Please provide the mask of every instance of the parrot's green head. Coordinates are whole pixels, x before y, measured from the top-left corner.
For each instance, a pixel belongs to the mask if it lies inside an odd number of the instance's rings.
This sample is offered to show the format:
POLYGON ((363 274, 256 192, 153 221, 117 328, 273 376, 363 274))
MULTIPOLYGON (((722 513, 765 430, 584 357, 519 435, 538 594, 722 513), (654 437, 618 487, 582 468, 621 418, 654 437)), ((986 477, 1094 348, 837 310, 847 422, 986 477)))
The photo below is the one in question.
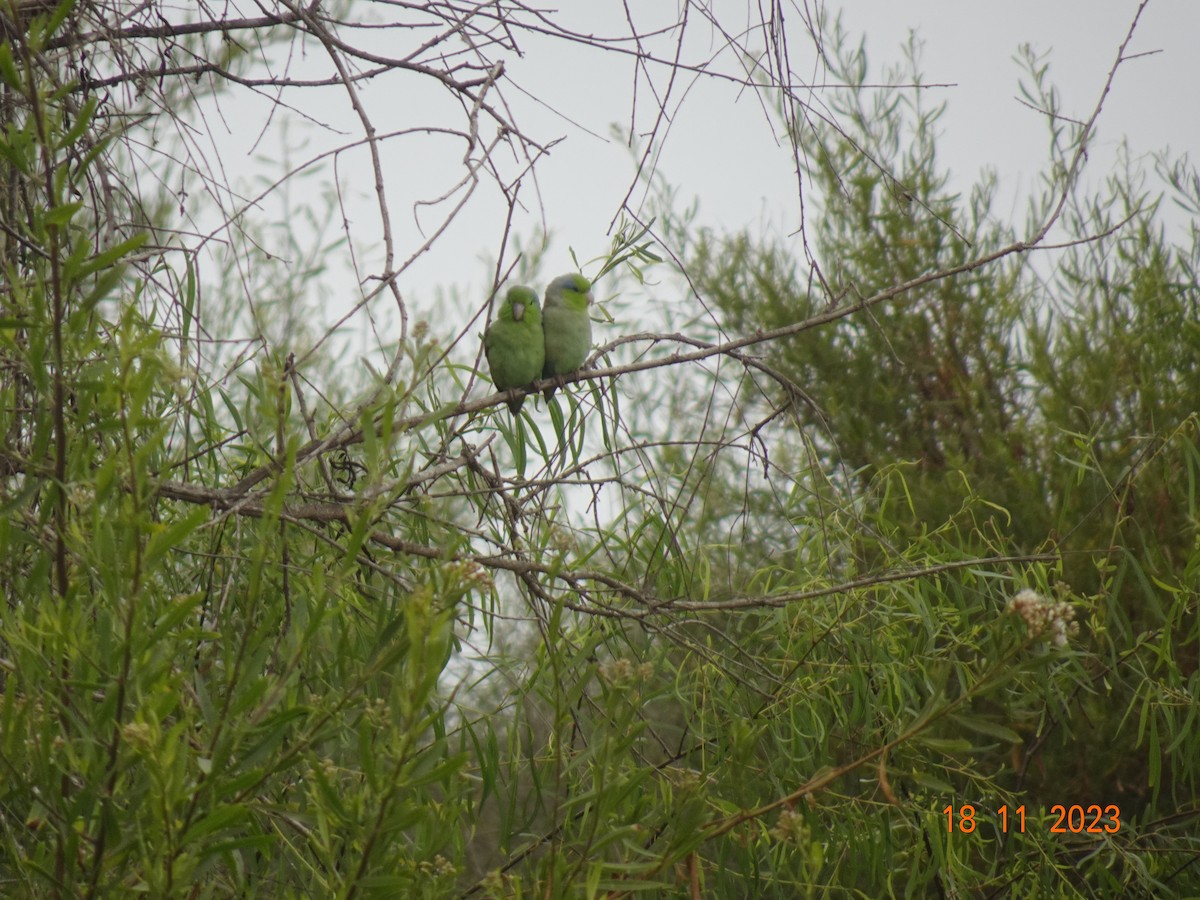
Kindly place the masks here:
POLYGON ((545 304, 547 308, 566 307, 576 310, 584 310, 592 302, 591 283, 580 274, 574 273, 557 277, 549 285, 545 294, 545 304))
POLYGON ((535 325, 541 322, 541 310, 536 292, 527 286, 519 285, 509 289, 499 313, 500 319, 521 322, 527 321, 535 325))

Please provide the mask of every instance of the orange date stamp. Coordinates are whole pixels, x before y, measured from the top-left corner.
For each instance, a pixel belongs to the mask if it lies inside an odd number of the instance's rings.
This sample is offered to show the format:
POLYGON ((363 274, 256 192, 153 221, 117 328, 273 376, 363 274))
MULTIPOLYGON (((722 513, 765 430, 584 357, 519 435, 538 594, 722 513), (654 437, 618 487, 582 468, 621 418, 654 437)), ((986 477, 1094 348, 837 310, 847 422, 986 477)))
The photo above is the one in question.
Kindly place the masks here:
MULTIPOLYGON (((1050 807, 1050 815, 1038 820, 1039 827, 1045 827, 1052 834, 1098 835, 1119 833, 1121 827, 1120 808, 1114 804, 1103 805, 1055 804, 1050 807)), ((1011 831, 1024 833, 1027 829, 1025 805, 1014 807, 1003 805, 994 810, 981 811, 971 804, 962 804, 956 807, 951 803, 941 811, 946 817, 948 833, 972 834, 985 816, 993 817, 1003 834, 1011 831)))

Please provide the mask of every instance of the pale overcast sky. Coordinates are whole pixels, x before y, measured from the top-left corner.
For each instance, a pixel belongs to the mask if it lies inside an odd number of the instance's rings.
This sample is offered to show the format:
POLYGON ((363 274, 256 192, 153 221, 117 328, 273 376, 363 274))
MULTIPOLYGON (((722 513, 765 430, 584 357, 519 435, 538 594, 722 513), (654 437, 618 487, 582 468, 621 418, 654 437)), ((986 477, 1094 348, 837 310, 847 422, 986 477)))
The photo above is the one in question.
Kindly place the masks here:
MULTIPOLYGON (((924 81, 953 85, 929 92, 929 100, 944 100, 950 107, 941 122, 940 157, 966 186, 987 166, 998 173, 1015 222, 1023 222, 1024 198, 1046 165, 1048 133, 1044 117, 1017 102, 1018 81, 1024 73, 1014 56, 1024 42, 1045 55, 1066 116, 1085 120, 1093 109, 1139 4, 1131 2, 1013 0, 999 5, 942 1, 857 0, 842 5, 846 30, 864 35, 874 78, 900 60, 910 29, 923 41, 924 81)), ((634 170, 628 151, 608 134, 611 123, 629 123, 630 64, 574 45, 527 45, 526 59, 510 61, 509 71, 520 84, 579 125, 568 122, 510 92, 519 117, 533 133, 566 137, 539 166, 539 181, 548 225, 556 233, 546 275, 568 267, 568 245, 584 259, 606 248, 606 231, 634 170)), ((772 129, 755 97, 730 86, 701 81, 683 101, 669 132, 659 169, 685 199, 699 197, 703 222, 735 228, 768 220, 792 228, 796 220, 795 183, 789 149, 773 140, 772 129)), ((1089 150, 1091 178, 1104 178, 1120 140, 1127 137, 1138 156, 1160 150, 1187 151, 1200 147, 1200 117, 1193 94, 1200 81, 1200 4, 1192 0, 1151 0, 1126 55, 1150 54, 1125 62, 1105 103, 1097 138, 1089 150)), ((469 267, 494 249, 494 230, 468 239, 481 217, 473 216, 450 239, 413 272, 411 283, 421 294, 447 270, 445 260, 458 258, 457 277, 484 278, 483 266, 469 267)), ((821 77, 799 15, 793 9, 790 43, 793 64, 801 78, 821 77)), ((578 25, 604 35, 621 29, 604 26, 606 4, 588 4, 586 13, 574 10, 578 25)), ((517 227, 527 235, 539 226, 535 209, 517 227)), ((698 51, 703 52, 704 25, 693 25, 698 51)), ((642 92, 642 126, 653 106, 642 92)), ((737 3, 717 3, 727 10, 737 3)))
MULTIPOLYGON (((1025 199, 1047 162, 1046 119, 1016 100, 1022 70, 1013 57, 1025 42, 1046 56, 1066 117, 1089 117, 1139 4, 1128 0, 1014 0, 990 4, 943 0, 856 0, 824 4, 829 17, 840 6, 847 31, 864 36, 874 79, 900 60, 910 29, 922 40, 924 82, 950 85, 929 91, 927 100, 950 106, 940 123, 939 156, 965 189, 985 167, 997 172, 1007 204, 993 210, 1018 225, 1024 221, 1025 199)), ((514 223, 514 233, 531 240, 540 232, 542 219, 555 236, 542 273, 547 278, 570 268, 569 246, 584 260, 607 249, 609 226, 635 171, 630 153, 609 129, 630 124, 632 58, 523 33, 523 58, 502 55, 512 83, 503 85, 505 97, 523 130, 540 140, 564 139, 536 166, 541 206, 531 188, 521 195, 529 210, 514 223)), ((729 83, 681 76, 659 169, 684 203, 699 198, 702 223, 734 229, 766 223, 787 234, 797 225, 796 183, 790 151, 752 93, 729 83)), ((1128 60, 1119 72, 1089 151, 1089 178, 1103 179, 1119 142, 1128 137, 1135 155, 1200 149, 1200 117, 1194 97, 1200 78, 1200 1, 1150 0, 1126 55, 1147 54, 1128 60)), ((246 152, 263 129, 266 139, 256 147, 265 178, 272 180, 288 165, 361 137, 361 126, 349 112, 343 91, 288 93, 307 115, 331 126, 328 130, 292 123, 286 140, 308 142, 285 159, 271 145, 282 141, 284 113, 259 100, 223 100, 224 119, 237 123, 221 152, 231 175, 249 177, 246 152)), ((399 281, 419 317, 436 315, 434 297, 454 286, 482 300, 505 220, 498 190, 486 183, 451 227, 399 281)), ((462 141, 422 131, 387 141, 383 157, 399 259, 405 259, 422 240, 436 226, 439 207, 419 206, 461 178, 462 141)), ((461 128, 461 110, 433 80, 416 75, 361 84, 362 97, 380 134, 435 123, 461 128)), ((368 260, 378 250, 379 226, 365 154, 340 156, 336 172, 363 270, 376 272, 368 260)), ((628 35, 621 2, 560 4, 554 18, 596 36, 628 35)), ((823 79, 799 9, 815 10, 819 0, 784 3, 792 67, 802 81, 823 79)), ((692 8, 687 49, 692 64, 704 63, 724 42, 692 8)), ((630 4, 643 28, 658 14, 666 25, 677 17, 676 4, 630 4)), ((754 21, 741 0, 711 0, 725 24, 754 21)), ((636 128, 647 129, 656 106, 645 83, 641 83, 636 128)), ((311 44, 295 57, 328 75, 328 58, 311 44)), ((713 65, 732 73, 738 66, 728 52, 713 65)), ((352 304, 356 288, 334 291, 352 304)), ((668 77, 664 66, 655 73, 660 89, 668 77)), ((332 184, 332 164, 319 177, 332 184)))
MULTIPOLYGON (((994 168, 1007 185, 1026 189, 1046 164, 1047 130, 1044 118, 1015 100, 1021 69, 1014 57, 1023 42, 1048 55, 1050 78, 1062 94, 1064 114, 1086 120, 1093 108, 1138 4, 1126 2, 1016 0, 1001 4, 859 0, 843 4, 846 29, 863 32, 875 77, 899 59, 910 28, 923 40, 925 81, 954 84, 929 94, 948 103, 939 150, 957 176, 972 180, 983 167, 994 168)), ((1148 153, 1170 146, 1177 151, 1200 147, 1200 109, 1193 95, 1200 82, 1200 4, 1190 0, 1156 0, 1148 5, 1130 49, 1134 53, 1161 52, 1125 63, 1106 102, 1092 156, 1092 175, 1102 175, 1119 140, 1128 137, 1136 151, 1148 153)), ((686 194, 696 193, 710 219, 735 224, 757 222, 764 200, 773 203, 794 186, 787 147, 775 147, 756 101, 744 94, 730 113, 731 88, 712 103, 686 102, 667 142, 661 168, 686 194)), ((567 128, 568 141, 544 173, 547 202, 556 205, 555 224, 577 218, 569 213, 579 186, 573 154, 600 157, 593 139, 567 128)), ((568 237, 576 246, 589 240, 588 230, 608 221, 628 164, 619 148, 613 148, 611 192, 597 190, 595 213, 568 237)), ((603 133, 608 119, 590 104, 578 107, 561 103, 591 129, 603 133)), ((791 45, 795 65, 813 56, 798 23, 791 45)), ((611 120, 619 120, 627 92, 613 91, 611 120)))

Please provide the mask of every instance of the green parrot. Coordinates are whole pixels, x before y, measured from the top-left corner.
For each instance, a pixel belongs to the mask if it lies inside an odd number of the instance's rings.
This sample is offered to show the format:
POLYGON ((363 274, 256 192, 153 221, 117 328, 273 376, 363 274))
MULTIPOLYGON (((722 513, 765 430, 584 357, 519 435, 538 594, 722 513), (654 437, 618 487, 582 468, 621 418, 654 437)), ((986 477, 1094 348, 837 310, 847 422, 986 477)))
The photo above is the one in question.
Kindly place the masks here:
MULTIPOLYGON (((536 292, 529 287, 518 285, 509 289, 495 319, 485 332, 483 344, 492 379, 498 391, 506 391, 527 386, 541 375, 544 361, 543 320, 536 292)), ((513 415, 519 413, 525 399, 524 395, 506 401, 513 415)))
MULTIPOLYGON (((565 375, 575 371, 584 363, 591 349, 591 324, 587 308, 592 301, 591 283, 580 274, 567 274, 554 279, 545 292, 543 320, 544 330, 544 361, 542 376, 546 378, 565 375)), ((552 386, 545 389, 546 399, 550 398, 556 389, 552 386)))

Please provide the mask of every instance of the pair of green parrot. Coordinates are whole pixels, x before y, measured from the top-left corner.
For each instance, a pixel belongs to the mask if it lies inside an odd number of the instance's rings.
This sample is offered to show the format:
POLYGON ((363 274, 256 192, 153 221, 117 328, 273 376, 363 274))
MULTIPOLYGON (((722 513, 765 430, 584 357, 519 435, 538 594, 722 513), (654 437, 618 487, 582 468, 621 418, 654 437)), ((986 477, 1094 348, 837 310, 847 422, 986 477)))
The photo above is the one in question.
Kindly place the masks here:
MULTIPOLYGON (((587 309, 592 300, 591 283, 580 274, 567 274, 554 279, 545 292, 544 309, 539 307, 537 295, 531 288, 521 285, 509 289, 495 319, 484 335, 483 346, 495 387, 501 392, 526 387, 535 380, 569 374, 579 368, 585 361, 591 348, 591 324, 587 309)), ((515 416, 520 410, 525 398, 522 394, 507 400, 508 406, 515 416)), ((555 387, 545 389, 546 398, 553 395, 555 387)))

